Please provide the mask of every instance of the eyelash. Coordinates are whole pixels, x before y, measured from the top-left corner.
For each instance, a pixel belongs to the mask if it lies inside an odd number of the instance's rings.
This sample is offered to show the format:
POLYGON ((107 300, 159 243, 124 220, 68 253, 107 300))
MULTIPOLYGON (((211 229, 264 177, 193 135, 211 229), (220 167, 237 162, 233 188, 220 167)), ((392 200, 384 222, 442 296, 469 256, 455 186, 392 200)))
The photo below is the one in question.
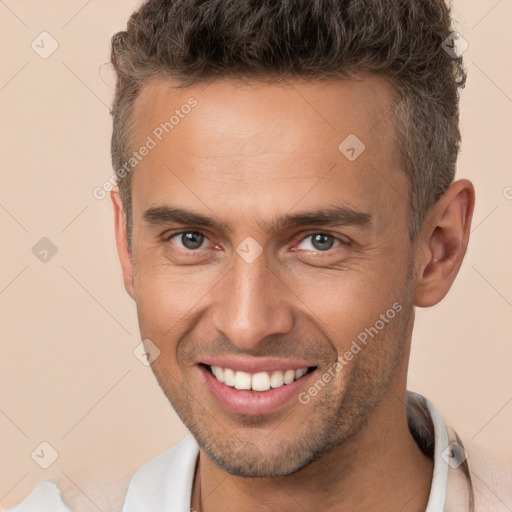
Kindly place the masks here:
MULTIPOLYGON (((328 253, 333 251, 337 248, 341 246, 346 246, 350 245, 350 240, 344 240, 330 233, 322 231, 316 231, 312 232, 300 239, 299 243, 302 243, 303 241, 316 235, 325 235, 331 237, 340 244, 325 251, 318 250, 313 252, 320 253, 328 253)), ((186 234, 197 234, 201 235, 205 237, 205 239, 209 239, 208 236, 200 231, 186 230, 169 234, 165 236, 165 241, 170 242, 172 238, 178 237, 178 236, 186 234)), ((193 250, 189 249, 178 249, 183 253, 191 255, 198 253, 204 249, 197 249, 193 250)))

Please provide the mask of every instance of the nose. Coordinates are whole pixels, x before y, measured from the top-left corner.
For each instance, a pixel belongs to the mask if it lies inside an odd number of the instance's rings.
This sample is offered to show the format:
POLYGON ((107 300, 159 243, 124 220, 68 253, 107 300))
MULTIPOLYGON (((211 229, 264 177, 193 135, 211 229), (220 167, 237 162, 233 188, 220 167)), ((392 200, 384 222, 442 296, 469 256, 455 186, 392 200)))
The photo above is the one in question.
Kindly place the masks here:
POLYGON ((215 287, 212 319, 214 328, 225 335, 231 342, 242 350, 249 351, 256 349, 262 340, 271 335, 290 333, 294 323, 292 304, 287 298, 291 292, 276 274, 268 268, 263 253, 250 264, 236 254, 234 265, 221 282, 215 287))

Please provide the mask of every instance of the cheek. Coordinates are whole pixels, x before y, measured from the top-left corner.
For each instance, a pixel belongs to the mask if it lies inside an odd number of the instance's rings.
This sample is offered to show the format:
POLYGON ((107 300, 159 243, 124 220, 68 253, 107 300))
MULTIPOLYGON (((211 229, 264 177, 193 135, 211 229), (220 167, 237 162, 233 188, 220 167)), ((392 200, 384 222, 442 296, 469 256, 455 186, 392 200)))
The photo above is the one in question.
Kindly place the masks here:
POLYGON ((396 315, 393 305, 401 300, 404 283, 402 272, 393 275, 392 269, 384 275, 368 266, 339 272, 329 272, 323 271, 303 273, 292 278, 289 283, 290 287, 300 300, 299 306, 304 312, 333 343, 339 352, 345 351, 350 345, 353 340, 357 339, 358 335, 379 322, 378 327, 381 327, 380 315, 384 315, 385 324, 391 323, 390 317, 396 315))
POLYGON ((178 329, 181 323, 201 308, 207 297, 208 292, 220 277, 213 271, 192 272, 187 269, 173 267, 168 264, 144 262, 140 262, 136 271, 135 286, 139 321, 147 330, 156 333, 159 337, 170 335, 174 337, 173 330, 178 329))

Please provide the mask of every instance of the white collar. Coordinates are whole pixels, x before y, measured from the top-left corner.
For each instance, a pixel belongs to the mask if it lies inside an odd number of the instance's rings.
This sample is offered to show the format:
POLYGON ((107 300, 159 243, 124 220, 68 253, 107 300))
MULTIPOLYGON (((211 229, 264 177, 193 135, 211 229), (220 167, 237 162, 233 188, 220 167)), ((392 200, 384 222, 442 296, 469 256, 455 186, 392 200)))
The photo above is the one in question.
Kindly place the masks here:
POLYGON ((442 459, 442 452, 449 446, 447 427, 442 417, 432 403, 427 399, 415 393, 408 391, 408 395, 417 395, 425 401, 430 413, 434 428, 435 443, 434 446, 434 467, 433 476, 429 498, 425 512, 438 512, 443 511, 446 500, 448 477, 448 473, 449 465, 442 459))

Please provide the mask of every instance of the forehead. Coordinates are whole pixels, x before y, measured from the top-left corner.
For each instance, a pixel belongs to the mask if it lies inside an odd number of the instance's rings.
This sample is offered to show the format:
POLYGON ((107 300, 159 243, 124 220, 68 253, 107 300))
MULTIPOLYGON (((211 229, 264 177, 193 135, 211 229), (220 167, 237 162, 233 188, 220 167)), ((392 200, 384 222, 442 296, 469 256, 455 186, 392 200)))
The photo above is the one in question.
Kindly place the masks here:
MULTIPOLYGON (((179 121, 182 126, 172 135, 182 132, 183 137, 201 136, 205 132, 195 130, 200 125, 204 128, 213 128, 208 134, 208 142, 224 140, 228 136, 239 141, 250 139, 254 143, 264 143, 260 150, 278 147, 285 152, 292 143, 294 151, 299 136, 302 142, 312 141, 304 147, 317 146, 316 135, 322 132, 331 134, 336 141, 346 133, 358 133, 374 140, 380 140, 387 131, 392 132, 391 111, 391 86, 388 81, 374 75, 366 74, 357 80, 341 79, 323 79, 307 80, 289 79, 270 84, 260 81, 244 81, 240 79, 229 79, 197 84, 186 88, 175 88, 176 83, 171 80, 153 79, 144 86, 136 100, 133 116, 135 136, 143 136, 155 129, 155 121, 166 122, 176 110, 181 111, 193 97, 198 104, 193 113, 194 128, 187 132, 187 124, 179 121), (279 133, 283 136, 278 140, 273 140, 269 135, 279 133)), ((247 149, 252 153, 255 148, 248 145, 247 149)))
POLYGON ((156 79, 145 86, 136 101, 133 115, 132 148, 139 148, 150 136, 156 145, 138 165, 133 177, 134 209, 137 202, 155 205, 166 202, 174 189, 183 189, 183 178, 197 193, 203 186, 218 200, 231 204, 245 196, 245 205, 254 204, 255 208, 277 204, 280 199, 289 205, 309 188, 307 197, 313 201, 328 194, 333 201, 337 197, 368 211, 370 205, 383 207, 396 199, 396 190, 405 190, 407 183, 396 157, 392 111, 392 91, 388 82, 374 75, 367 75, 358 80, 290 80, 271 84, 252 81, 222 80, 176 89, 172 81, 156 79), (385 182, 391 183, 391 188, 382 187, 385 182))

